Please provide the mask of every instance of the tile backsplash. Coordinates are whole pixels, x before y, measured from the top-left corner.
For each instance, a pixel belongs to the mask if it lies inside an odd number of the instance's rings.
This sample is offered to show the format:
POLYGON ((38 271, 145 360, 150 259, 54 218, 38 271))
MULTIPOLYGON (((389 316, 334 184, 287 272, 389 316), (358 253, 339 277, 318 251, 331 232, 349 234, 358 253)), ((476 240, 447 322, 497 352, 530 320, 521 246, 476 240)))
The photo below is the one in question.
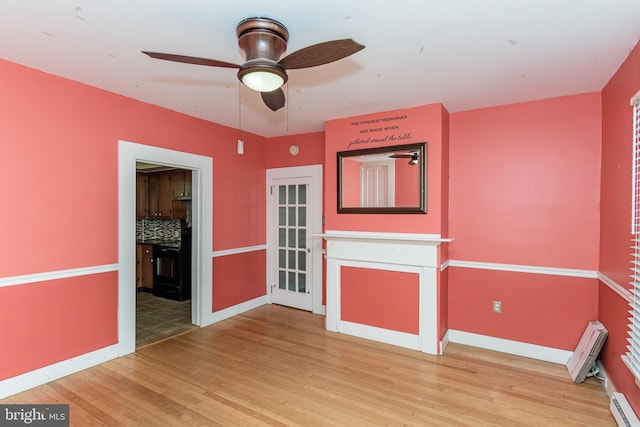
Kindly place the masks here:
POLYGON ((181 221, 177 219, 173 220, 147 219, 138 219, 136 222, 136 240, 139 241, 157 240, 170 241, 180 241, 181 221))

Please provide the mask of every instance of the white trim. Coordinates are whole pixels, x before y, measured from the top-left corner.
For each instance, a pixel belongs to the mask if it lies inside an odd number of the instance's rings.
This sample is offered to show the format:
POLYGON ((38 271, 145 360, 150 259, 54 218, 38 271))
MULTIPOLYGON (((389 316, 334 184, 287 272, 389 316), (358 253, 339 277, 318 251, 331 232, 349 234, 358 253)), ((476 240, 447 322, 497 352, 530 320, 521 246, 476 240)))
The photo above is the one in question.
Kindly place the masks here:
POLYGON ((421 344, 419 335, 372 326, 340 320, 338 322, 338 332, 388 344, 395 345, 415 350, 421 350, 421 344))
POLYGON ((587 270, 547 267, 521 265, 492 263, 455 260, 449 260, 449 267, 455 267, 479 269, 490 270, 514 272, 550 275, 598 279, 598 272, 593 270, 587 270))
POLYGON ((268 246, 264 245, 254 245, 256 246, 243 247, 223 250, 213 251, 212 256, 213 258, 231 255, 235 255, 257 251, 266 250, 268 246))
MULTIPOLYGON (((312 195, 311 205, 313 210, 312 215, 312 223, 310 228, 311 236, 322 232, 323 210, 323 165, 310 165, 308 166, 300 166, 270 169, 266 169, 266 179, 267 209, 266 216, 267 238, 267 280, 265 284, 267 297, 271 303, 271 289, 268 282, 276 276, 275 267, 277 260, 272 259, 274 251, 269 249, 277 246, 277 236, 274 235, 273 218, 273 198, 269 197, 271 187, 275 179, 286 179, 311 177, 312 195)), ((322 303, 323 265, 323 255, 322 242, 317 239, 311 239, 312 277, 313 282, 312 291, 312 313, 325 315, 325 307, 322 303)))
POLYGON ((449 342, 467 345, 501 352, 560 364, 566 364, 571 356, 573 352, 565 350, 548 347, 522 342, 488 336, 456 330, 449 329, 448 334, 449 342))
POLYGON ((450 260, 445 260, 440 266, 440 271, 444 271, 446 269, 450 266, 450 260))
POLYGON ((614 393, 618 392, 616 387, 608 373, 599 359, 596 361, 596 365, 600 372, 600 376, 605 379, 601 383, 606 392, 609 397, 614 393))
POLYGON ((630 100, 630 104, 631 106, 635 106, 640 104, 640 91, 638 91, 630 100))
POLYGON ((327 239, 358 239, 362 240, 407 241, 423 242, 444 243, 452 242, 455 239, 447 238, 443 238, 438 234, 410 233, 373 232, 334 230, 327 230, 321 234, 314 234, 313 237, 319 237, 327 239))
POLYGON ((118 146, 118 255, 120 268, 118 282, 118 341, 121 348, 120 356, 135 351, 135 251, 136 167, 136 162, 140 161, 192 170, 192 226, 193 230, 192 271, 192 323, 201 326, 208 326, 212 311, 212 259, 211 255, 213 219, 213 158, 169 149, 150 146, 120 140, 118 146))
POLYGON ((0 288, 17 285, 62 279, 81 276, 92 275, 116 271, 118 270, 118 264, 108 264, 104 265, 87 267, 38 273, 16 276, 0 278, 0 288))
POLYGON ((116 358, 121 354, 120 344, 116 344, 111 346, 87 353, 31 371, 0 381, 0 399, 7 397, 12 395, 83 370, 116 358))
POLYGON ((627 303, 631 303, 633 296, 631 291, 625 288, 604 274, 599 271, 598 276, 599 280, 610 288, 616 293, 624 299, 627 303))
POLYGON ((450 341, 449 334, 449 330, 447 330, 447 331, 442 339, 440 343, 440 353, 442 356, 446 350, 446 348, 450 341))
POLYGON ((268 304, 268 299, 266 295, 264 295, 253 299, 212 313, 210 317, 209 322, 211 324, 224 320, 243 313, 261 306, 268 304))

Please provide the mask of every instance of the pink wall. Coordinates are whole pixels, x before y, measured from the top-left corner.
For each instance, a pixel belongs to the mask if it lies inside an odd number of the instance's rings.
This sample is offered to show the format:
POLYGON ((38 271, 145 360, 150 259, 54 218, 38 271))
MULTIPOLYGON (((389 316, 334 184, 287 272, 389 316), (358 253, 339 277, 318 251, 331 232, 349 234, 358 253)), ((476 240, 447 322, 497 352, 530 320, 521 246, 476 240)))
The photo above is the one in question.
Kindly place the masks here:
POLYGON ((443 141, 443 107, 440 103, 431 105, 334 120, 326 122, 325 163, 325 229, 330 230, 341 230, 416 233, 430 233, 439 234, 441 230, 441 198, 442 194, 441 157, 443 141), (428 215, 412 214, 396 215, 386 214, 367 215, 351 214, 337 214, 337 198, 335 193, 337 186, 337 170, 336 153, 341 151, 415 143, 428 142, 427 148, 428 168, 427 166, 428 198, 427 203, 428 215))
POLYGON ((0 353, 0 380, 8 378, 66 359, 117 343, 117 273, 113 272, 83 277, 77 277, 0 288, 0 335, 3 349, 0 353))
MULTIPOLYGON (((600 271, 623 288, 628 288, 631 263, 630 236, 630 226, 632 149, 631 140, 633 121, 630 100, 640 89, 640 44, 637 44, 621 66, 603 89, 602 94, 603 113, 602 118, 602 168, 600 222, 600 271)), ((617 388, 624 393, 637 413, 640 413, 640 393, 632 374, 619 357, 627 351, 627 321, 629 306, 623 298, 601 283, 600 294, 599 317, 610 333, 600 356, 604 366, 617 388)))
POLYGON ((324 139, 324 132, 317 132, 297 135, 269 138, 266 142, 268 149, 266 154, 267 162, 267 168, 275 168, 301 166, 323 164, 325 144, 324 139), (289 153, 289 147, 296 144, 299 148, 299 153, 294 156, 289 153))
POLYGON ((588 322, 598 318, 598 288, 596 279, 579 278, 547 275, 463 268, 449 268, 449 328, 462 331, 571 351, 575 348, 588 322), (492 304, 493 300, 502 302, 502 314, 492 313, 492 304))
POLYGON ((214 286, 213 291, 213 312, 218 311, 260 296, 265 295, 266 283, 266 251, 255 251, 234 255, 223 256, 214 258, 213 263, 213 284, 228 283, 232 286, 214 286))
MULTIPOLYGON (((454 240, 449 246, 449 257, 454 260, 596 271, 598 267, 599 184, 601 103, 599 93, 585 94, 462 112, 450 115, 450 195, 449 234, 454 240)), ((449 271, 449 327, 457 330, 569 350, 574 349, 588 321, 598 318, 597 304, 598 294, 595 279, 589 279, 452 267, 449 271), (492 300, 503 301, 503 314, 492 313, 492 300)))
POLYGON ((344 188, 341 201, 343 207, 361 207, 361 178, 360 163, 352 158, 345 158, 342 162, 341 170, 343 182, 355 183, 344 188))
POLYGON ((408 163, 408 159, 396 159, 395 164, 395 174, 396 178, 395 187, 395 206, 419 206, 420 204, 418 194, 414 191, 409 191, 412 189, 419 188, 419 170, 415 165, 411 165, 408 163))
MULTIPOLYGON (((218 250, 265 244, 265 190, 266 146, 264 138, 249 134, 244 135, 246 155, 240 156, 235 153, 237 130, 190 117, 8 62, 0 60, 0 138, 3 142, 3 152, 0 158, 0 180, 4 183, 2 193, 4 201, 0 214, 4 244, 0 248, 0 277, 5 277, 117 263, 118 209, 118 139, 178 150, 213 157, 214 175, 213 249, 218 250)), ((59 343, 55 350, 44 351, 27 339, 12 347, 10 364, 2 372, 3 377, 30 370, 114 343, 115 338, 117 303, 113 298, 87 299, 85 291, 90 289, 100 295, 113 292, 117 285, 117 274, 103 276, 98 274, 72 279, 0 288, 0 301, 13 301, 15 310, 0 310, 0 325, 18 325, 21 336, 37 338, 50 334, 59 343), (43 306, 42 295, 47 295, 48 313, 57 313, 53 307, 66 307, 71 311, 56 323, 46 323, 41 320, 24 323, 25 316, 33 316, 43 306), (92 337, 76 333, 76 328, 67 325, 91 325, 92 337), (91 303, 91 313, 82 308, 87 300, 91 303)), ((252 284, 235 282, 233 275, 216 274, 215 295, 222 301, 245 301, 255 297, 257 292, 252 284)), ((9 342, 15 337, 11 330, 0 328, 0 342, 9 342)), ((263 272, 255 277, 255 282, 262 282, 262 295, 265 291, 263 272)))
POLYGON ((585 94, 462 112, 451 115, 450 172, 450 209, 449 222, 450 234, 455 240, 449 247, 450 258, 459 260, 596 270, 598 266, 598 237, 599 203, 601 112, 600 94, 596 93, 585 94))
POLYGON ((419 334, 419 274, 375 269, 348 267, 343 266, 340 273, 341 281, 341 320, 414 334, 419 334))

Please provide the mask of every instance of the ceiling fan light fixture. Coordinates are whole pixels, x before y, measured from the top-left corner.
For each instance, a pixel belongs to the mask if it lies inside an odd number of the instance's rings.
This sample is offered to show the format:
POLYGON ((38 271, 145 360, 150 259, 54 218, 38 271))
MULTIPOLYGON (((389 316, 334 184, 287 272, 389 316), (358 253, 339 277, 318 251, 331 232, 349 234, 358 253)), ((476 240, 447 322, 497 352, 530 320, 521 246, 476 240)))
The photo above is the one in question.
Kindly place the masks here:
POLYGON ((267 61, 261 61, 257 63, 249 63, 253 61, 249 61, 248 63, 241 67, 238 73, 238 77, 244 85, 258 92, 271 92, 281 87, 287 80, 287 75, 285 71, 276 64, 272 64, 267 61))

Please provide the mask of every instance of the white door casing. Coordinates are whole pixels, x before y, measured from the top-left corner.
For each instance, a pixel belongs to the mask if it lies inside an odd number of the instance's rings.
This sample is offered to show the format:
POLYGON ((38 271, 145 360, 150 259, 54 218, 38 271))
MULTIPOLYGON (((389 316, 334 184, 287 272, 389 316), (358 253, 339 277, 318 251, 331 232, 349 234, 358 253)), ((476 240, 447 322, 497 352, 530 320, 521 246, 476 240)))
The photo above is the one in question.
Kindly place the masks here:
POLYGON ((122 345, 120 355, 127 354, 135 351, 135 248, 136 230, 135 226, 136 192, 136 161, 141 161, 192 170, 192 218, 193 240, 192 245, 192 323, 202 327, 212 323, 212 254, 213 168, 213 159, 209 157, 119 140, 118 239, 119 266, 118 287, 118 342, 122 345))
POLYGON ((322 303, 322 240, 310 236, 322 232, 322 165, 307 166, 272 169, 267 170, 267 287, 266 291, 270 302, 307 310, 324 315, 324 307, 322 303), (299 195, 304 196, 301 204, 299 195))

